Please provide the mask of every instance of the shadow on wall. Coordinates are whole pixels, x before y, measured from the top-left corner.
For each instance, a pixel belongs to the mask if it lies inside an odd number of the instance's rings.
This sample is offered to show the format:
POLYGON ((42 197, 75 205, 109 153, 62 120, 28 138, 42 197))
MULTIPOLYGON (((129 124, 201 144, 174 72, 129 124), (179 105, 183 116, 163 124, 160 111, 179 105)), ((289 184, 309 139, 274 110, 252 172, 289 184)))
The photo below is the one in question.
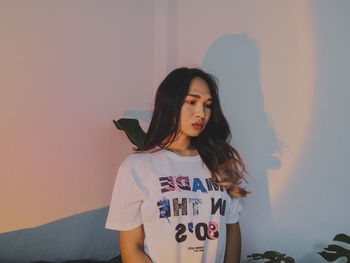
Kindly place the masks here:
POLYGON ((252 192, 248 197, 243 199, 245 208, 241 217, 241 226, 244 239, 242 253, 242 260, 249 253, 271 249, 269 242, 275 238, 267 234, 274 226, 272 219, 270 203, 267 173, 267 169, 279 169, 281 165, 279 159, 272 155, 279 152, 281 143, 278 139, 273 128, 270 118, 264 110, 264 98, 260 87, 259 58, 258 48, 253 41, 243 34, 237 35, 229 34, 216 39, 209 48, 202 64, 203 69, 213 74, 218 78, 221 103, 225 115, 231 127, 232 137, 231 144, 241 155, 254 181, 245 187, 252 192))
POLYGON ((40 260, 61 262, 65 260, 82 259, 108 260, 120 254, 118 243, 118 236, 117 231, 106 230, 104 227, 109 207, 105 207, 58 220, 35 228, 26 229, 0 234, 0 262, 16 263, 31 262, 40 260))

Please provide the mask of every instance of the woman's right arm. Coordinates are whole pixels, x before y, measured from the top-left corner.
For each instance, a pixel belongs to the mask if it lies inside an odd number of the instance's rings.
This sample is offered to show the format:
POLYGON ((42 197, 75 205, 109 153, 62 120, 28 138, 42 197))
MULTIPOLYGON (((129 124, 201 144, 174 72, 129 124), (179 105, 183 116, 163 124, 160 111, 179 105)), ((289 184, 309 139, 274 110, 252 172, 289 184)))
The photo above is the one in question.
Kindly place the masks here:
POLYGON ((123 263, 152 263, 151 259, 148 257, 144 251, 144 239, 145 237, 143 225, 141 225, 131 230, 125 231, 119 231, 119 241, 121 254, 123 263))

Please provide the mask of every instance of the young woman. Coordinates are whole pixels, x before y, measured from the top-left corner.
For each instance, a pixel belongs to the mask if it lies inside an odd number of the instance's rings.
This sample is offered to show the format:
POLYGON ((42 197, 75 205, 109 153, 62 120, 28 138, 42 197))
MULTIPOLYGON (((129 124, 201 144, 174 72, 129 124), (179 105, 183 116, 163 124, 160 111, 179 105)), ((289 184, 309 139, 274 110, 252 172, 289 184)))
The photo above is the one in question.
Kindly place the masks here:
POLYGON ((213 76, 197 68, 178 68, 171 72, 160 85, 157 91, 153 116, 143 146, 130 156, 121 164, 117 175, 106 225, 110 229, 119 230, 119 237, 121 254, 124 263, 152 262, 157 263, 170 263, 197 262, 217 263, 239 262, 241 245, 240 229, 238 221, 241 208, 240 197, 246 196, 247 192, 239 186, 246 172, 244 164, 238 152, 229 145, 230 133, 229 126, 220 107, 216 82, 213 76))

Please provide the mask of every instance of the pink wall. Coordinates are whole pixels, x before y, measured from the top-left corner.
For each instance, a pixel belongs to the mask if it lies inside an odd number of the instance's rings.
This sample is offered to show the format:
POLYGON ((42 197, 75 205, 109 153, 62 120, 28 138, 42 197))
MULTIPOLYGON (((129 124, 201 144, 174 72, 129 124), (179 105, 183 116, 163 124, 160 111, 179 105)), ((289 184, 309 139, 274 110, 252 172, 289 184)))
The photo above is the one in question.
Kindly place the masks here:
POLYGON ((122 134, 115 129, 112 119, 117 119, 123 116, 124 111, 131 109, 138 110, 150 109, 153 86, 153 2, 127 1, 62 1, 32 1, 28 2, 6 1, 1 3, 0 12, 0 30, 1 34, 0 55, 1 119, 0 156, 0 232, 4 232, 36 226, 68 216, 109 205, 114 176, 121 161, 131 150, 131 146, 122 134))

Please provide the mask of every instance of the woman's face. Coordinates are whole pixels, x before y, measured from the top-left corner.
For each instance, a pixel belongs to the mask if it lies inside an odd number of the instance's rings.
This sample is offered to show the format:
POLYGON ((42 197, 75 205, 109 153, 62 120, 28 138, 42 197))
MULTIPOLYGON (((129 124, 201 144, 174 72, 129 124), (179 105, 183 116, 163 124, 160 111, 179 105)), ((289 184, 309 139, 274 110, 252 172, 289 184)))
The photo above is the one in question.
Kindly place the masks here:
POLYGON ((211 115, 211 109, 212 99, 211 95, 210 90, 206 81, 199 77, 195 77, 191 82, 190 85, 187 96, 186 96, 182 107, 180 113, 180 119, 179 123, 180 127, 180 136, 193 137, 197 136, 203 131, 207 124, 211 115))

